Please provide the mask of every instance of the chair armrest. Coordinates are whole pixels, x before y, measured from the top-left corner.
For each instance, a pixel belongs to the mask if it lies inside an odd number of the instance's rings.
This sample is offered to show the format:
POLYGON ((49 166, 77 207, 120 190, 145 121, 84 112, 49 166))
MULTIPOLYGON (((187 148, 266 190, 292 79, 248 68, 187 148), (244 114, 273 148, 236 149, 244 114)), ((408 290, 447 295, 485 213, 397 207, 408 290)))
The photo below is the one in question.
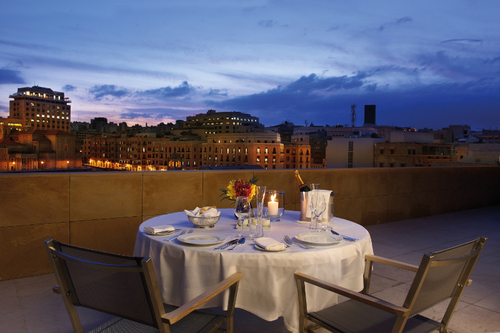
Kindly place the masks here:
POLYGON ((208 301, 240 281, 242 277, 242 273, 234 273, 234 274, 217 284, 212 287, 205 292, 196 297, 190 301, 184 304, 175 310, 165 314, 161 318, 166 321, 170 324, 174 324, 195 310, 208 301))
POLYGON ((403 316, 408 313, 409 309, 403 307, 397 306, 393 304, 376 298, 366 294, 362 294, 339 286, 310 276, 299 272, 294 273, 295 278, 314 285, 349 298, 360 302, 377 308, 384 311, 394 314, 398 316, 403 316))
POLYGON ((404 269, 415 272, 418 270, 419 266, 414 265, 382 257, 374 255, 367 254, 366 256, 365 254, 365 259, 371 261, 376 262, 395 267, 404 269))

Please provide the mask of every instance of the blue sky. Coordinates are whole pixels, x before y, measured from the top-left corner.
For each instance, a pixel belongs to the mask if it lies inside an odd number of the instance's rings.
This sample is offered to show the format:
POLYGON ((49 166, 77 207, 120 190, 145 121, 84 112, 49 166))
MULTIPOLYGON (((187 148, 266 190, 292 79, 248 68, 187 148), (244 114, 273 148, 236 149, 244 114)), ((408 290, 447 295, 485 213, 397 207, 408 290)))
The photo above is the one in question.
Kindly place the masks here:
POLYGON ((332 0, 302 1, 155 1, 27 1, 4 1, 0 6, 0 116, 8 116, 9 95, 21 87, 37 85, 64 92, 72 101, 72 121, 88 121, 95 117, 107 117, 109 121, 152 125, 176 120, 209 110, 246 112, 258 117, 266 126, 275 125, 287 120, 297 124, 333 125, 350 123, 350 108, 353 103, 357 105, 358 125, 362 125, 364 104, 377 105, 377 124, 439 129, 452 124, 469 124, 475 129, 500 127, 500 0, 342 1, 332 0))

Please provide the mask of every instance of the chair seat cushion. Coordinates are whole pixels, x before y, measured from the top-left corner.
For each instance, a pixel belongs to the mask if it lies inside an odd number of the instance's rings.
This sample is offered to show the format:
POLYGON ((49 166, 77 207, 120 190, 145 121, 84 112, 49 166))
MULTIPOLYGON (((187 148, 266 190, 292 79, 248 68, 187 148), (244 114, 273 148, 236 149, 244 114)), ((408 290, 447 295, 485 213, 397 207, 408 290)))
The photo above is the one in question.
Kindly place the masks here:
MULTIPOLYGON (((222 315, 211 314, 195 311, 190 314, 175 324, 170 326, 171 333, 188 333, 197 332, 204 333, 209 332, 216 327, 223 323, 226 317, 222 315)), ((86 333, 130 333, 156 333, 160 331, 153 327, 119 317, 116 317, 86 333)), ((177 307, 164 304, 165 312, 167 313, 176 309, 177 307)))
MULTIPOLYGON (((309 316, 338 331, 348 333, 358 333, 391 332, 397 319, 397 316, 353 300, 349 300, 317 312, 309 313, 309 316)), ((403 333, 428 333, 436 330, 443 326, 442 324, 422 316, 418 315, 407 320, 403 333)))

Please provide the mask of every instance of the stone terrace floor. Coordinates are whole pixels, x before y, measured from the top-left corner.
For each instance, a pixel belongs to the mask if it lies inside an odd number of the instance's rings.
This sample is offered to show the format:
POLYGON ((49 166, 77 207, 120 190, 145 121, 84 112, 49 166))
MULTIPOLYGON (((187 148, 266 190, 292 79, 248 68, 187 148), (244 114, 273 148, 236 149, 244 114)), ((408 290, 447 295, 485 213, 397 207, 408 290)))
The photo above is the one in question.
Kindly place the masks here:
MULTIPOLYGON (((449 331, 455 333, 500 332, 500 232, 500 206, 490 207, 389 223, 367 227, 372 237, 375 254, 418 265, 423 253, 442 249, 468 241, 481 236, 486 236, 488 241, 472 276, 473 283, 466 290, 452 319, 449 331)), ((55 279, 52 274, 4 281, 0 281, 0 332, 12 333, 23 332, 72 332, 72 328, 60 295, 54 294, 51 289, 55 284, 55 279)), ((403 270, 375 265, 372 278, 371 293, 401 306, 413 275, 403 270)), ((280 319, 273 322, 268 322, 238 308, 235 315, 235 331, 244 333, 263 332, 288 332, 280 319)), ((80 313, 82 321, 87 328, 106 319, 104 315, 83 309, 80 313)), ((426 315, 440 320, 443 306, 439 305, 434 308, 426 311, 426 315)))

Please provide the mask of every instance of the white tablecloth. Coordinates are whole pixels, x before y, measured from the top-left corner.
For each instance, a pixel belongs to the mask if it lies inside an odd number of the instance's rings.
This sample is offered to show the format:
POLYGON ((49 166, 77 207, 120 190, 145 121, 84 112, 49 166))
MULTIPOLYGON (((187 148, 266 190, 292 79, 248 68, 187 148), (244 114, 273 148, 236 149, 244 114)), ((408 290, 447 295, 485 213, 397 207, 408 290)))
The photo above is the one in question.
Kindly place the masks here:
MULTIPOLYGON (((355 223, 335 217, 330 225, 336 232, 360 239, 355 242, 342 241, 336 245, 324 246, 316 246, 316 250, 304 250, 295 245, 282 252, 268 252, 257 249, 252 241, 248 239, 245 244, 239 246, 233 251, 212 250, 218 245, 205 246, 187 245, 177 240, 172 242, 164 241, 169 236, 152 236, 143 232, 143 227, 170 224, 176 228, 195 229, 194 232, 227 236, 228 239, 242 233, 247 236, 249 231, 241 231, 235 228, 237 222, 231 209, 222 209, 221 219, 214 228, 206 229, 193 228, 185 213, 181 212, 159 216, 148 220, 142 223, 137 233, 134 251, 134 256, 149 256, 153 262, 164 302, 179 306, 203 292, 208 288, 236 272, 244 273, 238 291, 236 306, 269 321, 273 321, 282 316, 287 329, 293 332, 298 331, 298 301, 294 273, 299 271, 359 292, 363 286, 364 255, 373 253, 371 238, 366 229, 355 223)), ((265 231, 265 236, 282 242, 285 234, 292 237, 300 233, 308 232, 308 224, 297 223, 300 213, 296 211, 286 211, 280 222, 273 222, 270 231, 265 231)), ((336 295, 308 286, 308 311, 315 311, 337 303, 336 295)), ((207 305, 212 306, 223 306, 226 301, 222 297, 207 305)))

